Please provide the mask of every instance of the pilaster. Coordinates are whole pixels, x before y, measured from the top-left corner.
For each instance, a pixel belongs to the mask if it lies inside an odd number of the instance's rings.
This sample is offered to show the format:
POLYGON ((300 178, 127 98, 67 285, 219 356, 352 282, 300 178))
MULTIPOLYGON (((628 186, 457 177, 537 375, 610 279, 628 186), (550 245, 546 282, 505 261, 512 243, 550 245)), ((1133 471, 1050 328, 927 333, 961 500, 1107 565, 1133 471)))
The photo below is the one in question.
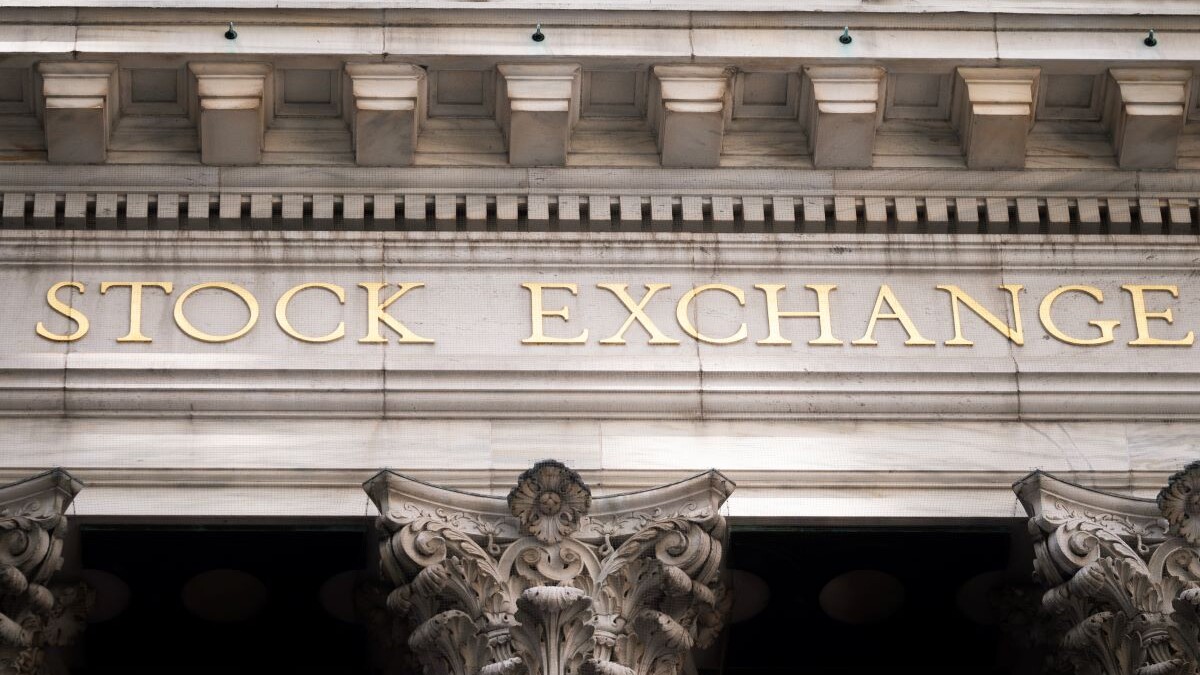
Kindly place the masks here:
POLYGON ((43 83, 42 87, 45 101, 44 122, 47 156, 50 163, 95 164, 106 162, 110 131, 118 116, 119 99, 117 80, 117 65, 113 63, 71 62, 42 62, 38 67, 43 83))
POLYGON ((725 111, 733 69, 713 66, 655 66, 653 70, 652 95, 649 111, 650 120, 657 135, 657 143, 663 167, 701 168, 719 166, 725 123, 725 111))
POLYGON ((1040 68, 991 68, 959 67, 956 72, 956 83, 952 105, 952 120, 958 131, 967 166, 972 169, 1019 169, 1025 166, 1027 137, 1033 122, 1035 98, 1040 74, 1040 68))
POLYGON ((264 102, 267 76, 270 71, 269 65, 252 63, 193 63, 188 66, 196 78, 199 101, 199 130, 202 163, 224 165, 250 165, 259 163, 261 158, 265 121, 264 102))
POLYGON ((380 510, 382 568, 394 586, 386 604, 412 626, 409 642, 428 675, 502 675, 524 673, 531 675, 632 675, 636 673, 681 674, 688 650, 710 644, 721 628, 726 598, 720 575, 726 526, 719 509, 734 486, 715 470, 662 488, 594 499, 578 474, 557 462, 543 460, 522 474, 506 500, 438 488, 391 472, 382 472, 363 486, 380 510))
POLYGON ((573 64, 552 64, 548 65, 500 65, 497 92, 497 118, 508 144, 509 162, 515 166, 565 166, 571 132, 579 118, 580 66, 573 64))
POLYGON ((1078 486, 1041 473, 1032 474, 1013 486, 1031 518, 1029 528, 1034 538, 1035 576, 1047 589, 1041 604, 1056 625, 1050 626, 1066 659, 1075 665, 1078 672, 1117 675, 1128 673, 1194 673, 1200 665, 1200 462, 1195 462, 1170 478, 1155 500, 1134 499, 1078 486))
POLYGON ((375 64, 354 63, 346 65, 353 101, 348 108, 357 164, 365 166, 407 166, 412 164, 426 98, 426 77, 424 68, 407 64, 375 64))
POLYGON ((1159 169, 1175 167, 1180 135, 1185 123, 1189 84, 1193 72, 1185 69, 1130 69, 1111 69, 1105 120, 1110 130, 1119 167, 1129 169, 1159 169))
POLYGON ((73 635, 72 630, 61 624, 75 612, 74 608, 88 591, 77 586, 59 589, 49 586, 53 577, 63 564, 62 549, 66 526, 65 511, 83 485, 63 470, 54 470, 24 481, 0 487, 0 674, 35 675, 43 672, 44 648, 61 644, 63 635, 73 635))
POLYGON ((879 117, 879 103, 882 98, 883 69, 875 67, 832 67, 805 67, 806 92, 808 101, 807 127, 810 148, 816 168, 869 168, 872 164, 876 128, 879 117))

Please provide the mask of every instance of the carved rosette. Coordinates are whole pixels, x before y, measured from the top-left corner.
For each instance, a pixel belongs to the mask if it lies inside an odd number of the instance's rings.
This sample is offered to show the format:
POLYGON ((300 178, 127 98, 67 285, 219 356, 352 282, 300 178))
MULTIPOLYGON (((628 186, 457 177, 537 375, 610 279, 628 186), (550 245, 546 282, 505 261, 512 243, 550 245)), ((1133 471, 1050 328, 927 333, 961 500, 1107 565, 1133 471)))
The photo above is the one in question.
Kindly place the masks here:
POLYGON ((1194 529, 1200 514, 1196 494, 1200 486, 1200 461, 1173 476, 1156 501, 1124 497, 1078 486, 1041 473, 1032 474, 1013 486, 1029 514, 1035 552, 1035 576, 1047 589, 1042 600, 1043 607, 1053 619, 1059 645, 1078 673, 1102 675, 1197 675, 1200 671, 1200 544, 1194 529))
POLYGON ((387 605, 411 624, 409 643, 428 675, 675 675, 683 670, 691 649, 709 645, 721 629, 724 590, 719 580, 726 528, 720 509, 734 484, 715 470, 669 486, 630 494, 594 499, 578 474, 556 461, 542 461, 522 474, 507 500, 437 488, 391 472, 382 472, 364 485, 382 514, 379 521, 383 574, 394 586, 387 605))
POLYGON ((7 675, 34 675, 44 672, 44 647, 62 645, 72 637, 81 624, 70 620, 86 608, 91 593, 84 587, 52 587, 48 584, 63 562, 61 551, 66 528, 65 510, 83 485, 64 471, 55 470, 22 482, 0 487, 0 673, 7 675))

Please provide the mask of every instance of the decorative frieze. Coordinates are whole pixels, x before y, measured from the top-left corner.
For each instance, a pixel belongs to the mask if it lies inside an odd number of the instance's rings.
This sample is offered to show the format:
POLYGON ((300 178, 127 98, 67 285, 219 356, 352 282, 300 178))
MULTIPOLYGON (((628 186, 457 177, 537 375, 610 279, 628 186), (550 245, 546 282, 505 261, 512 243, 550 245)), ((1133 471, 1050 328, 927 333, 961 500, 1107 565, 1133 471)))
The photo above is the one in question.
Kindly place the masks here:
POLYGON ((62 549, 66 526, 65 511, 83 485, 63 470, 54 470, 24 481, 0 487, 0 673, 7 675, 40 675, 44 674, 45 648, 65 644, 79 631, 83 611, 88 601, 89 591, 81 586, 57 587, 51 585, 52 578, 63 564, 62 549))
POLYGON ((662 167, 715 167, 719 165, 725 127, 725 111, 733 69, 713 66, 657 66, 653 68, 652 99, 649 108, 650 122, 656 133, 662 167))
POLYGON ((1033 122, 1034 105, 1040 72, 1040 68, 985 68, 969 67, 956 70, 956 85, 952 107, 952 120, 958 131, 967 166, 973 169, 1003 169, 1024 168, 1026 159, 1027 137, 1033 122))
POLYGON ((472 675, 567 675, 632 675, 636 673, 681 674, 691 648, 709 645, 721 629, 727 596, 719 578, 727 528, 720 509, 734 485, 715 470, 672 485, 631 494, 594 498, 578 474, 557 461, 542 461, 522 474, 506 500, 442 489, 385 471, 366 483, 365 488, 380 510, 381 563, 386 577, 395 587, 386 604, 412 626, 409 641, 427 674, 472 675))
POLYGON ((266 80, 271 68, 265 64, 233 62, 229 63, 190 63, 190 70, 196 78, 199 101, 199 131, 202 162, 206 164, 227 165, 251 165, 261 161, 265 120, 264 103, 266 80))
POLYGON ((425 108, 426 84, 425 69, 406 64, 351 63, 346 65, 353 102, 348 108, 357 164, 365 166, 406 166, 412 164, 422 116, 425 108))
POLYGON ((1085 488, 1036 472, 1014 486, 1030 517, 1030 530, 1034 537, 1035 576, 1047 589, 1041 604, 1054 620, 1058 647, 1079 672, 1107 675, 1193 674, 1200 671, 1200 462, 1195 462, 1170 478, 1155 500, 1136 499, 1085 488))
POLYGON ((879 103, 883 95, 883 69, 875 67, 834 67, 827 66, 805 68, 806 90, 808 99, 807 124, 809 143, 814 165, 819 168, 869 168, 872 164, 874 143, 879 112, 879 103))
POLYGON ((39 67, 45 104, 44 123, 48 162, 65 164, 97 164, 106 162, 111 129, 118 116, 119 101, 116 63, 64 62, 42 62, 39 67))
POLYGON ((498 67, 500 81, 497 90, 497 118, 508 145, 509 163, 514 166, 565 166, 571 133, 579 118, 580 82, 580 66, 552 64, 548 65, 502 65, 498 67))
POLYGON ((1176 167, 1179 142, 1187 114, 1189 84, 1192 78, 1192 70, 1164 68, 1160 69, 1121 68, 1109 70, 1110 82, 1105 120, 1110 130, 1118 163, 1122 168, 1139 169, 1163 169, 1176 167))

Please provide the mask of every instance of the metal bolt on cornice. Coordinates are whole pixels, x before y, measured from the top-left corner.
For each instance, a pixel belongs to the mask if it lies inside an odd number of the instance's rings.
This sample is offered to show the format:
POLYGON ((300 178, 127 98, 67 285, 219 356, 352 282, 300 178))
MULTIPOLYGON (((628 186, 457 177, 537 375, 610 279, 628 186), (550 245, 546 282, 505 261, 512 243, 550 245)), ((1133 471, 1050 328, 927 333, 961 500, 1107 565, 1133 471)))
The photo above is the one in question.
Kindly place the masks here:
POLYGON ((228 30, 224 33, 224 37, 229 40, 233 40, 237 38, 238 34, 234 26, 234 24, 231 20, 228 24, 228 30))
POLYGON ((542 31, 541 25, 539 21, 536 26, 535 31, 531 37, 534 42, 543 42, 546 38, 545 34, 542 31))
POLYGON ((1158 43, 1156 35, 1156 31, 1153 29, 1149 29, 1147 36, 1143 41, 1144 44, 1149 47, 1155 47, 1158 43))
POLYGON ((850 44, 853 40, 849 30, 848 26, 844 28, 843 33, 839 36, 838 40, 842 45, 850 44))

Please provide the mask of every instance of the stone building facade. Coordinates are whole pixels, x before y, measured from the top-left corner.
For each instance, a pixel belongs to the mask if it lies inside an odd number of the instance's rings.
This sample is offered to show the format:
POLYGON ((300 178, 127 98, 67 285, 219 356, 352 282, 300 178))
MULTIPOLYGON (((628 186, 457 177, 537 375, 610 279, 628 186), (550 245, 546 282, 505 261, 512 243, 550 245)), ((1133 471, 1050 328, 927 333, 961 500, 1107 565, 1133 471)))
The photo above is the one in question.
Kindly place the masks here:
POLYGON ((891 2, 438 0, 9 0, 0 9, 0 480, 0 673, 380 672, 479 675, 1056 672, 1196 675, 1200 660, 1200 86, 1200 9, 1193 0, 891 2), (231 645, 252 637, 263 650, 234 659, 231 645), (929 632, 949 635, 933 659, 929 632))

